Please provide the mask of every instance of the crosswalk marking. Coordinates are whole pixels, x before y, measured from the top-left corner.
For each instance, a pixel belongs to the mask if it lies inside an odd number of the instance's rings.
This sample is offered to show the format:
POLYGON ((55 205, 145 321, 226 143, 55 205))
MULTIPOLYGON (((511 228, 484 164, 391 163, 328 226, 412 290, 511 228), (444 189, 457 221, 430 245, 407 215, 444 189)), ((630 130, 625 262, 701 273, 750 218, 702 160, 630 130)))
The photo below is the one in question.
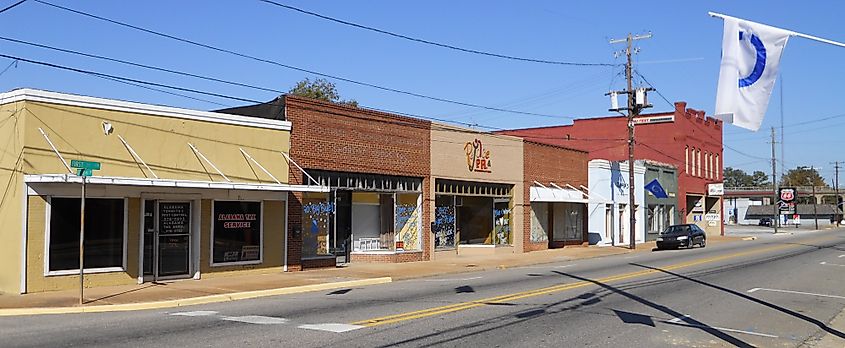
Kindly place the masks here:
POLYGON ((222 316, 220 319, 222 320, 262 325, 283 324, 289 321, 284 318, 273 317, 253 315, 249 315, 247 316, 236 316, 232 317, 226 316, 222 316))
POLYGON ((335 323, 327 323, 323 324, 311 324, 301 325, 297 328, 312 330, 325 331, 337 333, 341 333, 356 330, 364 327, 365 326, 347 324, 335 323))

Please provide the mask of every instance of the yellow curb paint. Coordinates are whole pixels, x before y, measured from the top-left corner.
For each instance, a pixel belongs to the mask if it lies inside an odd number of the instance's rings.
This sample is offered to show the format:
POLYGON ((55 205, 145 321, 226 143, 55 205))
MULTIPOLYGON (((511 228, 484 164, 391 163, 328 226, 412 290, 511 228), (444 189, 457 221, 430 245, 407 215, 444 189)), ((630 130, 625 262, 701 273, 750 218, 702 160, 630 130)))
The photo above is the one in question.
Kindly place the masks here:
POLYGON ((231 301, 271 296, 301 293, 342 288, 347 287, 375 285, 393 282, 392 277, 379 277, 366 279, 318 284, 274 289, 251 291, 236 293, 211 295, 191 298, 139 303, 74 307, 21 308, 0 309, 0 316, 17 316, 26 315, 59 314, 93 313, 127 311, 169 308, 231 301))
MULTIPOLYGON (((371 327, 383 325, 460 311, 483 306, 489 303, 500 303, 573 289, 593 285, 597 282, 604 283, 619 281, 659 273, 664 271, 680 269, 744 256, 800 247, 796 245, 781 245, 772 247, 762 248, 719 256, 666 266, 656 270, 652 269, 599 278, 593 282, 581 281, 573 283, 563 284, 520 292, 472 301, 408 312, 354 322, 351 324, 371 327)), ((821 238, 808 241, 808 243, 819 241, 830 240, 830 238, 821 238)))

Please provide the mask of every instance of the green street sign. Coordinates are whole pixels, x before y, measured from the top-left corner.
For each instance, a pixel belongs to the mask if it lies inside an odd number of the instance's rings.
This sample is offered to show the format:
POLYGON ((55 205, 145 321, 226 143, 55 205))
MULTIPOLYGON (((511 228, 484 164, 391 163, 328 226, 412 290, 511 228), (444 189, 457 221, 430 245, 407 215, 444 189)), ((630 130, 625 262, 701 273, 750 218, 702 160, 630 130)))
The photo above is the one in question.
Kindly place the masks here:
POLYGON ((77 175, 80 176, 89 177, 87 176, 92 176, 92 169, 77 168, 77 175))
POLYGON ((101 163, 99 162, 84 161, 78 160, 71 160, 71 164, 70 164, 72 168, 79 168, 89 170, 89 174, 91 170, 100 170, 101 168, 101 163))

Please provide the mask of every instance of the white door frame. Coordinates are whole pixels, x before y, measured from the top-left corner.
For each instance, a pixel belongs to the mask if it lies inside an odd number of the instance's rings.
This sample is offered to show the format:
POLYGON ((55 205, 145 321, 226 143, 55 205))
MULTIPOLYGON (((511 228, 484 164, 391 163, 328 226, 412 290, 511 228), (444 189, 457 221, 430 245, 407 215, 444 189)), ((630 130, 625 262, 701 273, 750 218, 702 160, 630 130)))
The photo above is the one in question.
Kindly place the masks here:
POLYGON ((146 194, 142 193, 140 199, 140 220, 138 282, 140 284, 147 281, 153 281, 191 278, 196 279, 200 278, 200 267, 201 216, 201 196, 198 194, 146 194), (190 204, 190 223, 188 275, 181 276, 168 276, 162 277, 158 276, 158 235, 156 232, 153 238, 154 245, 152 258, 153 276, 144 276, 144 242, 145 222, 144 215, 146 212, 146 201, 151 200, 156 200, 154 221, 157 226, 158 222, 158 208, 160 202, 186 202, 190 204))

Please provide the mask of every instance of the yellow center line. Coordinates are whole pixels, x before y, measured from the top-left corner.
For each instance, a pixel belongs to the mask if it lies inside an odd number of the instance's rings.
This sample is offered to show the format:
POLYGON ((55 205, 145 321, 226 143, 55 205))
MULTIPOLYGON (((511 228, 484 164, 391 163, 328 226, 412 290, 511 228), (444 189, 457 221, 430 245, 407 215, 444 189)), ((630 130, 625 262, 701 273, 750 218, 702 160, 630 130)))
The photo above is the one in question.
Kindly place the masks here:
MULTIPOLYGON (((371 327, 455 312, 488 305, 488 304, 501 303, 580 288, 601 283, 608 283, 651 275, 665 271, 686 268, 704 264, 757 254, 793 248, 798 248, 804 245, 794 245, 788 244, 751 250, 675 264, 655 269, 644 270, 605 277, 590 281, 582 281, 551 286, 503 295, 465 302, 391 315, 353 322, 352 324, 371 327)), ((830 238, 820 238, 804 242, 808 244, 832 239, 830 238)))

